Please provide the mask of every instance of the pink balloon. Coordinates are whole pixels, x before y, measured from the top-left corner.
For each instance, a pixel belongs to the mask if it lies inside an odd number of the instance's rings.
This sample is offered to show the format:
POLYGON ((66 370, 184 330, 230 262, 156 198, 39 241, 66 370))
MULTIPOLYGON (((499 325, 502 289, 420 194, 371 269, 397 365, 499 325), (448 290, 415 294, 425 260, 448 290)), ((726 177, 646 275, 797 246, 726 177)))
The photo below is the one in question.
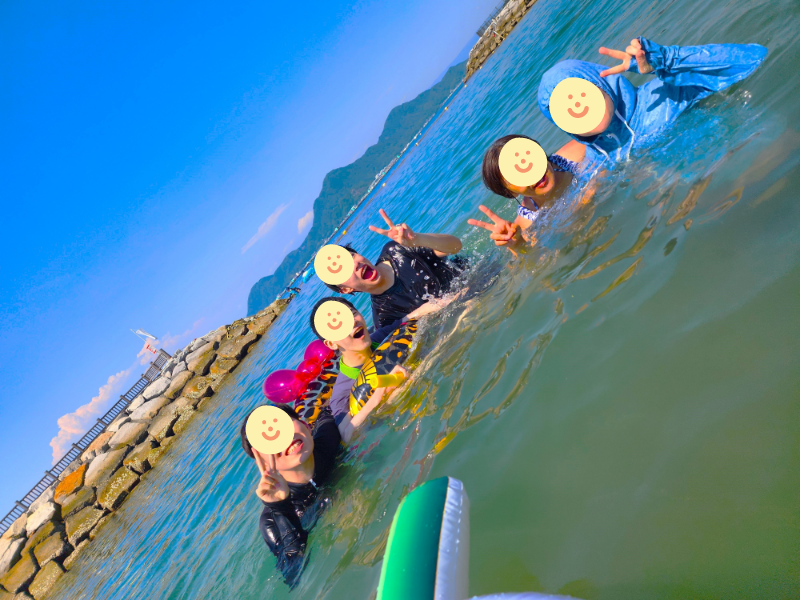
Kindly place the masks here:
POLYGON ((326 346, 323 341, 318 339, 311 342, 307 347, 304 354, 304 358, 307 360, 312 359, 322 364, 334 356, 335 352, 326 346))
POLYGON ((305 381, 307 383, 316 378, 320 373, 322 369, 322 364, 314 359, 306 359, 299 364, 296 371, 305 381))
POLYGON ((279 370, 270 374, 265 380, 263 386, 263 393, 270 401, 278 403, 289 403, 295 400, 305 391, 307 384, 298 373, 292 370, 279 370))

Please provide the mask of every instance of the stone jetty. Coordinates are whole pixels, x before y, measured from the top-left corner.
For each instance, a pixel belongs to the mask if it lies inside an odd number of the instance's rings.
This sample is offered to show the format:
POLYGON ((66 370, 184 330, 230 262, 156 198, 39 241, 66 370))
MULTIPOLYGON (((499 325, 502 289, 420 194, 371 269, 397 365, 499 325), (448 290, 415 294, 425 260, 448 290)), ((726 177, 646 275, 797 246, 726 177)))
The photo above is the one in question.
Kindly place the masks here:
POLYGON ((494 52, 511 31, 520 21, 536 0, 510 0, 497 15, 470 52, 467 64, 465 80, 466 82, 484 63, 494 52))
POLYGON ((239 320, 196 339, 169 359, 158 376, 131 403, 60 476, 0 538, 0 600, 42 599, 46 597, 63 573, 70 569, 101 528, 154 467, 176 437, 189 426, 198 409, 208 403, 287 305, 290 300, 279 300, 253 316, 239 320))

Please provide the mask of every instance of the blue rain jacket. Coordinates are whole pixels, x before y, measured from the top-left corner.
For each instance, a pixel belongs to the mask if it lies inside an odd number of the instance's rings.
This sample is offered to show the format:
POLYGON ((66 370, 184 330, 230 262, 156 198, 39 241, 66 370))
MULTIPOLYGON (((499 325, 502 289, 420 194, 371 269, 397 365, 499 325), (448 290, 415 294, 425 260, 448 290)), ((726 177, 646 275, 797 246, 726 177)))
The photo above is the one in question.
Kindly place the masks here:
MULTIPOLYGON (((599 73, 609 67, 578 60, 567 60, 560 62, 545 72, 538 88, 538 104, 543 114, 553 123, 548 104, 553 90, 564 78, 575 77, 587 80, 609 95, 615 105, 615 115, 608 128, 601 134, 588 137, 570 134, 572 138, 587 146, 587 161, 604 160, 614 162, 628 157, 631 149, 651 135, 667 127, 684 111, 702 99, 747 77, 762 63, 769 51, 759 44, 715 44, 699 46, 661 46, 644 38, 638 38, 656 78, 636 88, 621 74, 600 77, 599 73)), ((639 73, 636 60, 632 59, 629 71, 639 73)))

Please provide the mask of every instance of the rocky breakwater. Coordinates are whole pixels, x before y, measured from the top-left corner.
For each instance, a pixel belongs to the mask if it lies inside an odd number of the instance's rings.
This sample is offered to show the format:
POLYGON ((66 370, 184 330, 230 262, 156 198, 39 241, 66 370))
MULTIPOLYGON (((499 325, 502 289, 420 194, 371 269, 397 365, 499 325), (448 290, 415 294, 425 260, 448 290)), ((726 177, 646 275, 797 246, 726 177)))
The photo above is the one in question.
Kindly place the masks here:
POLYGON ((470 52, 467 64, 466 75, 464 81, 468 80, 485 62, 520 21, 536 0, 510 0, 496 16, 470 52))
POLYGON ((61 475, 0 538, 0 599, 41 599, 46 597, 63 573, 70 569, 101 528, 155 465, 177 436, 187 428, 199 408, 208 402, 282 311, 289 300, 279 300, 257 314, 211 332, 178 351, 164 366, 160 374, 91 444, 61 475))

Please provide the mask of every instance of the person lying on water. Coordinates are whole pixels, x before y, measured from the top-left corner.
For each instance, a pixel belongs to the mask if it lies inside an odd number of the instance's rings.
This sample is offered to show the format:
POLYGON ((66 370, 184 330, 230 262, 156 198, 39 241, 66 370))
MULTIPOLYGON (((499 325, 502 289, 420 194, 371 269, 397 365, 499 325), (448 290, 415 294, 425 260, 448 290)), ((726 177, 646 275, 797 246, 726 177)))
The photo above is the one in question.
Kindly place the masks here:
POLYGON ((327 482, 334 467, 340 447, 341 437, 329 408, 325 407, 315 422, 313 432, 306 423, 301 420, 295 411, 286 405, 276 405, 291 417, 294 428, 294 437, 285 451, 277 454, 261 454, 249 444, 246 433, 247 414, 240 431, 242 446, 246 454, 254 459, 260 474, 256 495, 265 504, 259 519, 259 527, 263 538, 270 550, 277 558, 277 565, 287 583, 291 586, 295 585, 303 567, 308 532, 301 521, 307 512, 312 520, 327 503, 327 498, 319 499, 320 487, 327 482))
MULTIPOLYGON (((339 370, 329 401, 330 408, 344 443, 349 443, 355 432, 363 423, 372 411, 386 398, 390 396, 394 388, 380 388, 375 391, 368 401, 355 417, 350 416, 349 396, 361 368, 372 355, 374 349, 378 347, 390 333, 402 324, 404 320, 399 320, 370 334, 363 316, 349 301, 339 297, 326 297, 319 300, 312 310, 310 320, 312 331, 331 349, 340 351, 339 370), (335 300, 348 306, 353 314, 355 323, 352 333, 347 337, 337 342, 326 340, 320 335, 315 326, 313 316, 319 306, 328 300, 335 300)), ((391 374, 402 373, 405 377, 409 373, 402 367, 398 365, 392 369, 391 374)))
POLYGON ((679 115, 702 99, 728 87, 752 74, 764 60, 769 50, 759 44, 713 44, 698 46, 661 46, 643 37, 637 37, 624 52, 600 47, 599 53, 621 60, 621 64, 611 68, 580 60, 563 60, 544 73, 538 88, 538 105, 543 115, 587 148, 587 160, 613 163, 628 157, 631 150, 675 121, 679 115), (643 74, 654 74, 656 78, 637 88, 621 74, 626 71, 643 74))
POLYGON ((523 187, 511 184, 502 176, 500 168, 500 152, 509 141, 519 137, 536 142, 532 138, 521 134, 511 134, 495 140, 484 155, 482 167, 482 178, 485 186, 494 193, 507 198, 515 198, 519 204, 516 219, 511 223, 500 217, 483 205, 478 208, 492 220, 492 224, 474 219, 468 219, 468 224, 491 231, 490 236, 497 246, 504 246, 515 255, 532 239, 525 239, 524 230, 530 227, 541 211, 550 207, 562 196, 579 173, 579 164, 585 156, 586 146, 572 140, 547 158, 546 170, 541 180, 532 186, 523 187), (518 195, 522 195, 522 200, 517 199, 518 195))
POLYGON ((448 234, 436 234, 416 233, 405 223, 397 227, 382 208, 380 214, 388 226, 388 230, 370 226, 372 231, 390 238, 381 251, 375 265, 349 246, 343 246, 351 253, 356 267, 350 278, 339 285, 326 284, 331 290, 344 294, 363 292, 371 294, 373 323, 377 329, 386 326, 398 320, 409 320, 440 309, 442 304, 436 300, 449 291, 451 282, 465 267, 465 261, 458 256, 446 261, 446 256, 460 252, 462 245, 460 239, 448 234))

